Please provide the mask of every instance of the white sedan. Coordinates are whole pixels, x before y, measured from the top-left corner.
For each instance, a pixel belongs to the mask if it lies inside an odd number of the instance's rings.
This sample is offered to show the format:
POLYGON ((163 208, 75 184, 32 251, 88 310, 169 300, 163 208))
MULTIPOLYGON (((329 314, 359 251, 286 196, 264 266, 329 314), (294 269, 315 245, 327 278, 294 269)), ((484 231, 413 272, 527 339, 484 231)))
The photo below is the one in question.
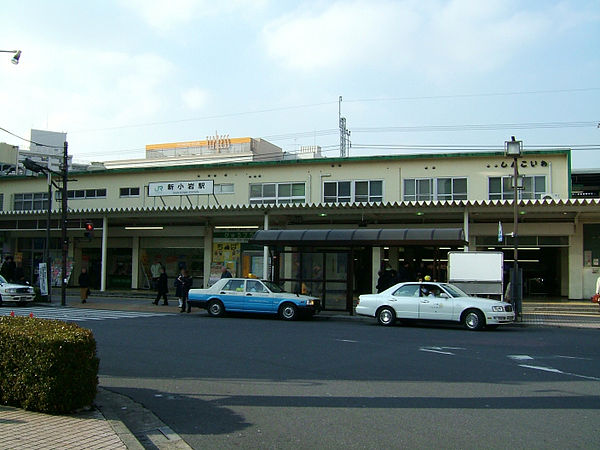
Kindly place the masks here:
POLYGON ((15 302, 21 305, 29 302, 33 302, 35 297, 34 288, 30 286, 11 283, 8 282, 0 275, 0 306, 4 302, 15 302))
POLYGON ((415 283, 410 282, 397 284, 378 294, 366 294, 360 295, 356 310, 357 315, 375 317, 382 326, 393 325, 396 319, 437 320, 461 322, 468 330, 480 330, 484 328, 495 328, 501 324, 513 323, 515 316, 512 304, 496 300, 470 296, 455 286, 447 283, 435 283, 431 282, 415 283))

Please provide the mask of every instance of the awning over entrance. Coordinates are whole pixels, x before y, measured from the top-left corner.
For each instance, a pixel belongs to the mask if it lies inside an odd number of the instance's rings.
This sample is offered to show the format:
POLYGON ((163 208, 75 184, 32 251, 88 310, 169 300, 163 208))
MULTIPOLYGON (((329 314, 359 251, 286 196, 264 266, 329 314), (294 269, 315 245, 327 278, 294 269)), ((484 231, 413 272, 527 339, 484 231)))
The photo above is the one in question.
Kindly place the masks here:
POLYGON ((370 229, 358 228, 356 229, 325 229, 303 230, 260 230, 256 232, 249 242, 253 244, 263 245, 294 246, 366 246, 389 245, 397 246, 416 245, 441 245, 458 246, 466 244, 463 228, 423 228, 385 229, 370 229))

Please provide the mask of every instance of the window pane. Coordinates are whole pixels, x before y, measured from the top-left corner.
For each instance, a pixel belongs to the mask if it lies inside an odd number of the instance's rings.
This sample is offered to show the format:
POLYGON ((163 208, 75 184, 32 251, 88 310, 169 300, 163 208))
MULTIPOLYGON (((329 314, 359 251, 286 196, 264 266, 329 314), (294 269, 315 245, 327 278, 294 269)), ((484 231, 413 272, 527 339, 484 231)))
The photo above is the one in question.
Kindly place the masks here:
POLYGON ((535 179, 535 192, 538 193, 545 193, 546 191, 545 180, 545 176, 536 176, 535 179))
POLYGON ((501 193, 501 182, 499 177, 491 177, 493 178, 489 178, 489 191, 490 195, 493 194, 497 194, 501 193))
POLYGON ((466 197, 467 191, 467 179, 465 178, 457 178, 453 179, 453 191, 454 195, 463 195, 463 193, 466 197))
POLYGON ((333 182, 328 182, 324 183, 324 196, 329 197, 336 197, 337 195, 337 183, 333 182))
POLYGON ((262 185, 258 184, 254 184, 250 185, 250 197, 254 198, 258 198, 262 197, 262 185))
POLYGON ((96 190, 96 196, 99 197, 106 197, 106 189, 100 189, 96 190))
POLYGON ((291 194, 291 185, 289 184, 279 184, 278 187, 278 196, 281 197, 289 197, 291 194))
POLYGON ((135 188, 131 188, 131 195, 135 196, 139 196, 140 192, 140 188, 138 187, 133 187, 135 188))
POLYGON ((431 180, 429 179, 425 179, 421 180, 418 180, 418 193, 421 194, 430 194, 431 192, 431 180))
POLYGON ((373 196, 382 196, 382 181, 371 181, 370 186, 370 195, 373 196))
POLYGON ((338 182, 338 197, 345 196, 349 197, 351 192, 351 186, 350 182, 338 182))
POLYGON ((120 196, 127 196, 129 193, 129 189, 127 188, 120 188, 120 196))
POLYGON ((304 196, 305 194, 305 187, 304 183, 294 183, 292 186, 292 195, 295 196, 304 196))
POLYGON ((406 197, 408 195, 413 196, 415 193, 415 180, 413 179, 407 179, 405 180, 404 181, 404 193, 406 197))
POLYGON ((438 180, 437 178, 437 183, 438 195, 449 194, 453 193, 452 192, 452 180, 449 178, 439 178, 438 180))
POLYGON ((365 181, 355 182, 355 194, 357 197, 360 196, 367 196, 368 194, 368 182, 365 181))
POLYGON ((263 196, 266 197, 274 197, 276 196, 275 189, 275 184, 267 184, 263 185, 263 196))

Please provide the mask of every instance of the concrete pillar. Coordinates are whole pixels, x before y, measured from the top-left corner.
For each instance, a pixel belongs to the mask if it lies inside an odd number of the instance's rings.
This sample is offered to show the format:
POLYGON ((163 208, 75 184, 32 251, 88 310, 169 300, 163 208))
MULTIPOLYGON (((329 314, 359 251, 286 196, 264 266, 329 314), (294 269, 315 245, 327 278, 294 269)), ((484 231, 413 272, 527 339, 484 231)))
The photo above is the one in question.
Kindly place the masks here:
POLYGON ((139 288, 139 272, 140 274, 139 266, 140 262, 139 261, 139 256, 140 238, 137 236, 133 236, 131 245, 132 251, 132 273, 131 288, 135 289, 139 288))
POLYGON ((381 265, 382 250, 381 247, 372 247, 372 293, 376 293, 377 291, 376 287, 379 276, 378 275, 381 265))
MULTIPOLYGON (((262 276, 264 280, 270 279, 269 274, 269 248, 268 246, 264 246, 263 251, 263 274, 262 276)), ((269 227, 269 218, 268 213, 264 213, 264 225, 263 229, 268 231, 269 227)))
POLYGON ((575 223, 575 233, 569 237, 569 253, 568 257, 569 273, 569 290, 568 295, 569 299, 583 299, 583 225, 580 223, 575 223))
POLYGON ((105 214, 103 217, 102 233, 101 252, 101 286, 100 291, 106 291, 107 271, 107 254, 108 222, 108 218, 105 214))
POLYGON ((203 273, 204 281, 204 288, 210 287, 209 286, 210 277, 212 261, 213 245, 213 230, 212 226, 208 225, 205 227, 204 242, 204 275, 203 273))
POLYGON ((471 242, 469 226, 469 212, 467 208, 465 208, 463 215, 463 230, 464 228, 465 239, 468 243, 469 244, 464 247, 465 252, 469 251, 475 247, 474 243, 471 242))

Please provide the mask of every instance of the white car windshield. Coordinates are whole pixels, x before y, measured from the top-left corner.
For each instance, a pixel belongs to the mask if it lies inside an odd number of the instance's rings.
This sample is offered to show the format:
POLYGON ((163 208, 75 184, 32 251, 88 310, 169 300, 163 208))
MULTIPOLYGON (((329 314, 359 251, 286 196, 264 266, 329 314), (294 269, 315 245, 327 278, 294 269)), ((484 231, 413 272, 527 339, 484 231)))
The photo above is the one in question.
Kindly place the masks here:
POLYGON ((453 297, 468 297, 469 295, 457 287, 453 285, 449 284, 441 284, 442 287, 453 297))
POLYGON ((6 279, 0 275, 0 282, 1 284, 5 284, 8 283, 6 279))

